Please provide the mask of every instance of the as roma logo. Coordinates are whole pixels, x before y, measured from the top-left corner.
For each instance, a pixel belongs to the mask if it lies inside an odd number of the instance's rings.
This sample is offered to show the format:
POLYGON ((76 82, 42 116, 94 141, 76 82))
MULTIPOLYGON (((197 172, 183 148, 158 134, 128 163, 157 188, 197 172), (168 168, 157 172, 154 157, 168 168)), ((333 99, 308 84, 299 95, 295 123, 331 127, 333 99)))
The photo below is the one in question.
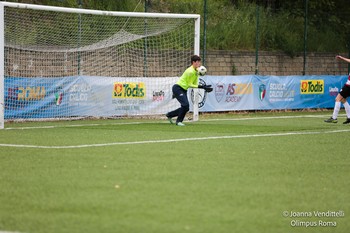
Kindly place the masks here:
POLYGON ((215 97, 218 103, 221 101, 225 94, 225 90, 224 90, 225 88, 223 83, 217 83, 215 87, 215 97))

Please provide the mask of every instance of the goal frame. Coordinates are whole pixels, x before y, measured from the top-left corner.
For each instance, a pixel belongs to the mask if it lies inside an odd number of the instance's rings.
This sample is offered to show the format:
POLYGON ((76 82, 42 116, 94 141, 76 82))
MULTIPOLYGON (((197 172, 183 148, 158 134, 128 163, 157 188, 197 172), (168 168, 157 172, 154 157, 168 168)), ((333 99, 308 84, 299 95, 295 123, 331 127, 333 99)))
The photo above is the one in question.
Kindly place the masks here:
MULTIPOLYGON (((137 12, 110 11, 92 10, 76 8, 72 8, 40 5, 18 3, 8 2, 0 2, 0 129, 4 129, 5 121, 5 87, 4 83, 5 75, 5 13, 5 7, 9 7, 16 8, 37 10, 48 11, 63 12, 68 13, 87 14, 100 15, 115 16, 136 17, 141 17, 150 18, 154 17, 163 18, 186 18, 195 20, 194 33, 194 47, 193 54, 200 55, 200 14, 185 14, 163 13, 137 12)), ((198 98, 198 90, 194 89, 193 116, 193 121, 198 121, 199 115, 198 98)))

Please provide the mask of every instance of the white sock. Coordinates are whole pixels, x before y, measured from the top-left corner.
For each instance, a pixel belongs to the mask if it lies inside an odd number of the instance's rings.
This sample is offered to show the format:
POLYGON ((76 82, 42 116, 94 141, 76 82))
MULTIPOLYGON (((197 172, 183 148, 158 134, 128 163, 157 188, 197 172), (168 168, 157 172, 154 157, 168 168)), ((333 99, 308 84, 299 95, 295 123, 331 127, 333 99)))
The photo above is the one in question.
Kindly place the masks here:
POLYGON ((332 117, 333 119, 337 119, 338 114, 341 106, 341 102, 335 102, 334 110, 333 113, 332 117))
POLYGON ((346 112, 347 118, 350 118, 350 106, 348 102, 346 102, 343 104, 346 112))

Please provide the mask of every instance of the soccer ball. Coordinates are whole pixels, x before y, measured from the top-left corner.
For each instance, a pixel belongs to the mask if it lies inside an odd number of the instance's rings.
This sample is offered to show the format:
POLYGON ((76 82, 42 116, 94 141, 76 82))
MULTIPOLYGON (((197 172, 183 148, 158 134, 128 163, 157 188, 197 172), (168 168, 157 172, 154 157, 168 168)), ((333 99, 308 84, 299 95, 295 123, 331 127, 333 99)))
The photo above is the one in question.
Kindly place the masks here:
POLYGON ((207 71, 206 67, 202 66, 201 66, 197 68, 197 70, 199 74, 199 75, 204 76, 205 75, 207 71))

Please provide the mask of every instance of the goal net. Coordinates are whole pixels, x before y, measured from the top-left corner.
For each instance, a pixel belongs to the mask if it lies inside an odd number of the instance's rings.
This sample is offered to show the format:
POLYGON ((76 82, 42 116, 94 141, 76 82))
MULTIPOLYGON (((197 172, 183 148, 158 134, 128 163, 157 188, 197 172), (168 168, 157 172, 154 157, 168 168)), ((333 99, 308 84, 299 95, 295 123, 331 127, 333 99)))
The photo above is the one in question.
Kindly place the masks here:
POLYGON ((115 117, 126 116, 159 115, 178 107, 178 103, 172 99, 171 87, 182 73, 190 64, 190 55, 199 53, 199 15, 114 12, 99 11, 4 2, 0 6, 0 45, 1 50, 0 61, 0 102, 1 106, 0 127, 4 128, 4 120, 28 120, 65 119, 91 117, 115 117))

